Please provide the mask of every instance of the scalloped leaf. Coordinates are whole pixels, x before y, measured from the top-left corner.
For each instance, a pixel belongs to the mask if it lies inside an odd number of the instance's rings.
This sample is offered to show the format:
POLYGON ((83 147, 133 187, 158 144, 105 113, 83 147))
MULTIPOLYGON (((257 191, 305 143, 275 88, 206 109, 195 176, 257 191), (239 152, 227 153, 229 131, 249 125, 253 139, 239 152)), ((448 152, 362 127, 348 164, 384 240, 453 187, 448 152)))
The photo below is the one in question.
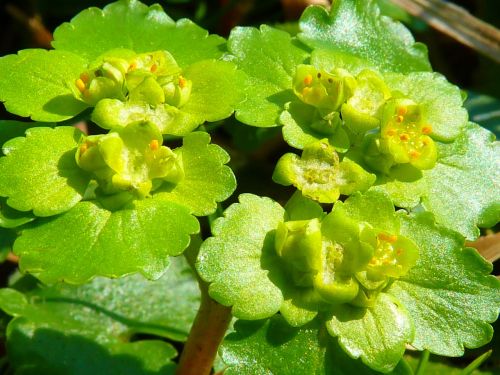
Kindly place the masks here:
POLYGON ((462 134, 452 143, 446 144, 438 143, 438 160, 436 166, 429 170, 423 171, 423 178, 407 181, 388 178, 379 180, 376 189, 388 192, 396 205, 405 208, 413 208, 421 202, 423 207, 434 214, 437 222, 460 233, 468 239, 473 240, 480 235, 477 226, 488 227, 495 225, 500 219, 500 198, 498 192, 498 187, 500 183, 500 172, 499 143, 494 141, 494 135, 488 131, 470 122, 462 134))
POLYGON ((223 55, 225 48, 225 39, 216 35, 208 35, 207 31, 188 20, 184 19, 175 22, 165 13, 160 5, 156 4, 149 7, 136 0, 121 0, 106 6, 102 10, 94 7, 84 10, 76 16, 68 23, 64 23, 54 31, 54 40, 52 44, 56 49, 70 51, 92 61, 109 50, 119 48, 131 49, 138 53, 160 50, 166 50, 172 54, 180 66, 184 67, 197 61, 208 59, 217 59, 223 55))
MULTIPOLYGON (((56 124, 44 123, 23 122, 11 120, 0 120, 0 147, 12 138, 24 136, 26 131, 30 128, 43 126, 44 127, 51 127, 56 124)), ((0 149, 0 156, 4 156, 3 150, 0 149)))
POLYGON ((377 66, 383 71, 399 72, 406 73, 413 71, 430 71, 431 67, 427 55, 427 49, 422 43, 415 43, 413 37, 408 29, 400 23, 381 15, 376 0, 368 0, 361 2, 346 0, 336 0, 332 7, 330 13, 322 7, 314 6, 307 8, 304 12, 299 22, 302 32, 298 34, 298 38, 312 49, 319 49, 331 50, 364 59, 377 66))
POLYGON ((335 309, 332 317, 327 323, 327 328, 330 334, 339 337, 339 345, 354 358, 360 358, 365 364, 374 369, 383 372, 392 371, 401 359, 404 353, 406 344, 412 341, 414 329, 408 313, 402 304, 393 297, 382 292, 378 297, 374 307, 365 309, 344 304, 335 309))
POLYGON ((500 308, 499 294, 500 290, 500 281, 493 276, 488 275, 492 269, 492 265, 486 261, 473 248, 464 248, 464 241, 460 235, 445 228, 435 225, 431 214, 421 213, 413 216, 401 215, 401 233, 420 245, 420 256, 416 265, 407 275, 393 283, 388 292, 397 297, 407 309, 415 327, 415 336, 412 345, 420 350, 426 349, 436 354, 448 356, 461 356, 464 352, 464 347, 475 348, 483 345, 491 339, 493 330, 489 323, 493 322, 497 319, 500 308))
MULTIPOLYGON (((378 373, 363 365, 359 360, 355 360, 346 355, 335 340, 329 336, 317 321, 299 329, 291 327, 279 316, 275 316, 266 321, 251 322, 239 320, 235 324, 235 332, 227 335, 222 344, 220 351, 222 359, 228 368, 223 372, 227 375, 265 375, 269 374, 284 375, 306 374, 317 375, 329 374, 334 375, 374 375, 378 373)), ((408 375, 412 373, 407 370, 404 362, 401 362, 391 374, 408 375)))
POLYGON ((171 374, 175 365, 170 361, 177 353, 168 343, 153 339, 130 342, 131 338, 138 333, 154 335, 179 340, 185 340, 199 302, 200 294, 193 273, 183 258, 175 258, 168 273, 153 283, 137 275, 117 280, 98 278, 87 284, 79 287, 61 284, 51 287, 38 287, 28 291, 24 295, 12 289, 0 289, 0 308, 16 317, 9 325, 7 343, 10 363, 19 371, 31 368, 33 374, 47 373, 54 374, 67 373, 76 374, 100 373, 113 374, 171 374), (157 303, 151 304, 153 298, 157 303))
POLYGON ((286 103, 296 99, 292 89, 292 79, 297 65, 305 62, 309 54, 286 32, 263 25, 259 29, 248 27, 237 27, 232 30, 228 42, 228 49, 235 57, 235 63, 249 76, 245 85, 246 100, 236 108, 236 118, 246 124, 261 127, 269 127, 277 125, 278 118, 286 103))
POLYGON ((284 209, 277 203, 268 198, 264 198, 249 194, 241 194, 239 198, 240 203, 233 204, 225 211, 224 216, 214 221, 212 229, 213 237, 208 238, 201 246, 196 267, 201 278, 210 283, 209 290, 210 296, 225 306, 232 306, 232 313, 235 317, 254 320, 270 317, 278 311, 283 301, 282 291, 271 281, 268 268, 272 268, 272 263, 277 257, 274 252, 274 231, 284 218, 284 209))
POLYGON ((14 252, 20 256, 20 267, 22 271, 33 274, 43 282, 48 284, 61 281, 77 284, 85 283, 96 276, 118 277, 137 272, 150 279, 158 279, 165 271, 169 264, 169 256, 180 255, 189 244, 191 235, 199 232, 199 223, 189 212, 187 208, 166 200, 150 198, 136 201, 118 211, 111 212, 92 202, 81 202, 65 214, 52 218, 38 220, 34 226, 24 229, 14 245, 14 252))
POLYGON ((50 51, 39 49, 20 50, 17 54, 8 55, 0 58, 0 101, 4 102, 5 108, 10 112, 23 117, 31 117, 34 121, 55 122, 62 121, 73 117, 87 108, 87 104, 77 100, 68 86, 68 82, 74 82, 86 67, 86 61, 78 56, 66 51, 50 51))
POLYGON ((185 176, 174 188, 170 190, 162 188, 158 191, 154 193, 155 197, 172 201, 189 208, 194 215, 201 216, 208 215, 216 211, 217 203, 225 200, 233 193, 236 187, 236 180, 232 171, 229 167, 225 165, 229 160, 229 155, 220 147, 214 144, 210 144, 210 137, 207 133, 201 132, 197 132, 187 135, 183 140, 183 146, 174 151, 179 155, 181 155, 185 176))
POLYGON ((438 73, 419 72, 406 75, 400 74, 388 74, 384 77, 387 84, 391 89, 402 93, 406 96, 420 105, 422 115, 432 128, 432 137, 439 140, 450 141, 456 138, 467 124, 468 118, 467 110, 463 106, 463 99, 459 88, 448 82, 445 77, 438 73))
POLYGON ((30 222, 36 218, 32 214, 15 210, 10 207, 6 204, 6 199, 0 197, 0 227, 5 228, 15 228, 30 222))
POLYGON ((194 129, 199 125, 206 121, 214 122, 229 117, 233 112, 238 103, 242 101, 245 77, 243 72, 236 70, 236 65, 230 62, 224 61, 207 60, 191 64, 183 73, 186 78, 192 81, 193 85, 189 99, 186 104, 182 106, 176 114, 176 120, 173 122, 172 127, 167 129, 168 134, 179 135, 185 135, 194 129))
POLYGON ((89 175, 77 166, 75 159, 75 154, 79 139, 83 133, 74 127, 67 127, 47 128, 39 127, 26 130, 26 137, 14 138, 3 145, 3 151, 6 156, 0 158, 0 196, 8 197, 7 204, 19 211, 27 211, 32 210, 36 216, 49 216, 65 212, 78 203, 82 198, 90 179, 89 175))

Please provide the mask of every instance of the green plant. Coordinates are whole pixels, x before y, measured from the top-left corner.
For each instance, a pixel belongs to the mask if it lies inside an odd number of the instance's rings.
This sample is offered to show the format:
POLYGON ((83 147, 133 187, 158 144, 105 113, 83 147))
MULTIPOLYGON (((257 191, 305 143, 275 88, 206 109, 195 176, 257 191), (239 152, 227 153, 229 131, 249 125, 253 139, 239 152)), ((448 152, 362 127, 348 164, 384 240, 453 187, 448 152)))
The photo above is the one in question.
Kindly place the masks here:
POLYGON ((465 347, 476 348, 490 342, 499 309, 499 281, 489 274, 493 267, 464 242, 479 237, 479 229, 494 226, 500 218, 498 148, 491 133, 468 120, 462 92, 430 67, 426 51, 401 24, 381 15, 375 2, 336 1, 331 11, 312 6, 303 13, 297 37, 271 27, 236 27, 227 42, 186 20, 172 21, 157 4, 149 7, 135 0, 121 0, 102 9, 89 8, 55 30, 52 50, 27 50, 0 58, 0 98, 8 111, 37 122, 0 121, 0 198, 0 249, 4 254, 12 244, 21 272, 33 275, 48 286, 34 286, 27 275, 11 282, 10 288, 0 289, 0 308, 14 318, 6 329, 9 360, 16 373, 155 373, 208 374, 232 316, 239 319, 222 344, 217 367, 237 374, 358 373, 413 373, 403 356, 407 347, 444 356, 462 356, 465 347), (272 177, 276 183, 297 188, 284 207, 270 198, 246 193, 223 212, 221 204, 237 189, 227 152, 209 138, 233 112, 240 123, 226 122, 238 138, 281 126, 284 142, 303 153, 286 153, 278 160, 272 177), (175 350, 168 342, 133 335, 148 334, 186 343, 176 371, 175 350), (194 284, 193 271, 199 278, 202 305, 187 338, 200 295, 194 284), (74 126, 82 119, 96 125, 86 134, 74 126), (212 235, 200 234, 200 224, 208 226, 212 235))

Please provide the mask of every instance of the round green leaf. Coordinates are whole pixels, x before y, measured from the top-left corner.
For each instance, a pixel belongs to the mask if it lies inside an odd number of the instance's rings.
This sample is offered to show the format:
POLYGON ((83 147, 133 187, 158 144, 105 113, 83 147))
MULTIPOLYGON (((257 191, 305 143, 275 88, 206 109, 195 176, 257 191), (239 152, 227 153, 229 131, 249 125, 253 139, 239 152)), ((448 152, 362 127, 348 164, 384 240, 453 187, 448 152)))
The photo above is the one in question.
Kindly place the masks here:
POLYGON ((492 269, 492 265, 487 262, 472 248, 464 248, 463 238, 456 233, 435 224, 431 215, 426 212, 413 216, 401 215, 401 233, 420 245, 420 256, 416 265, 407 275, 393 283, 388 292, 398 298, 407 309, 415 327, 415 336, 412 345, 420 350, 426 349, 436 354, 450 356, 461 356, 464 352, 464 347, 475 348, 483 345, 491 339, 494 330, 489 324, 497 319, 500 308, 500 281, 493 276, 488 276, 492 269))
POLYGON ((348 305, 341 305, 334 311, 334 315, 327 323, 327 328, 330 334, 339 337, 339 345, 354 358, 360 358, 367 365, 377 371, 386 372, 393 370, 403 356, 406 344, 412 341, 413 335, 413 327, 406 309, 393 297, 381 292, 373 308, 365 309, 348 305))
POLYGON ((84 283, 96 276, 117 277, 137 272, 151 279, 157 279, 164 273, 169 263, 169 256, 179 255, 189 245, 190 235, 199 232, 199 224, 186 208, 169 201, 151 198, 136 201, 120 210, 111 212, 91 202, 81 202, 65 214, 49 219, 39 220, 35 226, 24 229, 14 245, 14 252, 20 256, 20 267, 23 272, 31 273, 47 284, 62 281, 77 284, 84 283))
POLYGON ((292 80, 297 65, 305 62, 308 56, 307 52, 287 33, 262 24, 261 28, 239 27, 233 29, 228 40, 228 49, 235 57, 235 63, 249 76, 245 85, 246 100, 236 107, 236 118, 240 121, 251 126, 265 127, 276 126, 278 117, 285 104, 296 98, 292 90, 292 80))
POLYGON ((19 211, 27 211, 32 210, 36 216, 51 216, 68 210, 80 201, 86 189, 90 179, 87 173, 78 167, 75 160, 76 147, 82 134, 78 129, 72 127, 44 128, 40 127, 26 130, 26 137, 13 139, 3 145, 3 151, 6 156, 0 158, 0 196, 8 197, 7 204, 19 211))
POLYGON ((240 203, 232 204, 225 212, 224 217, 218 219, 214 222, 212 230, 213 236, 207 239, 201 247, 197 262, 197 269, 200 275, 205 281, 210 282, 209 291, 210 296, 220 303, 226 306, 232 306, 232 314, 238 318, 255 320, 272 316, 279 310, 283 301, 283 296, 281 291, 271 280, 270 270, 276 257, 274 250, 274 232, 279 222, 283 221, 284 211, 280 205, 268 198, 263 198, 249 194, 243 194, 239 196, 240 203))
POLYGON ((405 73, 413 71, 430 71, 431 67, 427 57, 427 49, 422 43, 415 43, 411 33, 400 23, 381 15, 376 0, 369 0, 360 2, 348 0, 336 0, 329 13, 325 8, 318 6, 308 7, 300 19, 300 27, 302 31, 298 36, 300 40, 313 49, 323 49, 341 53, 364 59, 377 66, 383 71, 400 72, 405 73))
POLYGON ((137 0, 120 0, 107 6, 102 10, 94 7, 84 10, 76 16, 68 23, 64 23, 55 30, 53 45, 56 49, 70 51, 91 61, 110 50, 118 48, 124 48, 132 50, 138 53, 162 50, 166 50, 172 54, 179 65, 183 67, 199 60, 219 58, 224 52, 224 38, 214 35, 208 35, 207 31, 185 19, 175 22, 164 12, 160 5, 156 4, 149 7, 137 0))
POLYGON ((236 187, 236 181, 233 172, 229 167, 225 165, 229 160, 229 156, 223 149, 216 145, 210 143, 210 137, 207 133, 201 132, 197 132, 187 135, 183 140, 183 146, 174 151, 182 158, 182 162, 185 175, 183 179, 172 188, 164 187, 154 193, 155 197, 172 201, 189 208, 194 215, 201 216, 209 215, 215 211, 217 207, 217 203, 225 200, 233 193, 236 187))
POLYGON ((86 67, 86 61, 78 56, 66 51, 50 51, 39 49, 20 50, 17 55, 8 55, 0 58, 0 101, 4 102, 5 108, 10 112, 23 117, 30 117, 35 121, 56 122, 68 119, 83 111, 88 106, 74 97, 69 85, 75 81, 86 67))

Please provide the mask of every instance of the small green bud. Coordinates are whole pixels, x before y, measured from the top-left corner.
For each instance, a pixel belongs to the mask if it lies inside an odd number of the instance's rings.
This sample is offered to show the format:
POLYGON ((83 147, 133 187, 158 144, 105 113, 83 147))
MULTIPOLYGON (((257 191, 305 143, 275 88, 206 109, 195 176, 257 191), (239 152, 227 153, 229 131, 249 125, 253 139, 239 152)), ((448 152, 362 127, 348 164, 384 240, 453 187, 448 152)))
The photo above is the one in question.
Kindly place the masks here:
POLYGON ((277 229, 275 237, 275 248, 278 255, 283 259, 289 270, 296 285, 303 286, 311 286, 314 275, 320 268, 320 263, 322 242, 319 219, 311 219, 313 220, 295 221, 291 221, 280 224, 277 229))

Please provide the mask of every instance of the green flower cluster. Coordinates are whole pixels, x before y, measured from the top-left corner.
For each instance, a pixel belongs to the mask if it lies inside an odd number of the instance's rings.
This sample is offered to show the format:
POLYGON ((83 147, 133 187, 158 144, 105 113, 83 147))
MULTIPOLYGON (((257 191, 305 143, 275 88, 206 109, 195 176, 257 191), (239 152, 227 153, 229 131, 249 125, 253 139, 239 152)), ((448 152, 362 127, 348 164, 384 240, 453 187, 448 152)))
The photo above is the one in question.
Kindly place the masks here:
POLYGON ((276 230, 275 241, 275 250, 282 260, 290 280, 298 289, 297 294, 307 295, 308 304, 317 304, 319 309, 324 309, 324 304, 337 304, 348 303, 356 306, 365 307, 373 306, 380 291, 384 289, 390 281, 404 276, 415 264, 418 258, 418 248, 412 241, 398 233, 392 233, 373 227, 369 222, 354 220, 343 208, 342 202, 338 202, 331 213, 322 219, 319 218, 280 222, 276 230))
POLYGON ((75 96, 89 105, 95 106, 91 119, 97 124, 106 129, 113 129, 127 126, 131 121, 146 120, 154 122, 160 130, 167 132, 176 118, 175 111, 187 103, 190 97, 193 82, 182 76, 182 71, 171 54, 166 51, 157 51, 149 53, 136 54, 132 51, 119 49, 108 53, 96 66, 82 73, 72 86, 75 96))

